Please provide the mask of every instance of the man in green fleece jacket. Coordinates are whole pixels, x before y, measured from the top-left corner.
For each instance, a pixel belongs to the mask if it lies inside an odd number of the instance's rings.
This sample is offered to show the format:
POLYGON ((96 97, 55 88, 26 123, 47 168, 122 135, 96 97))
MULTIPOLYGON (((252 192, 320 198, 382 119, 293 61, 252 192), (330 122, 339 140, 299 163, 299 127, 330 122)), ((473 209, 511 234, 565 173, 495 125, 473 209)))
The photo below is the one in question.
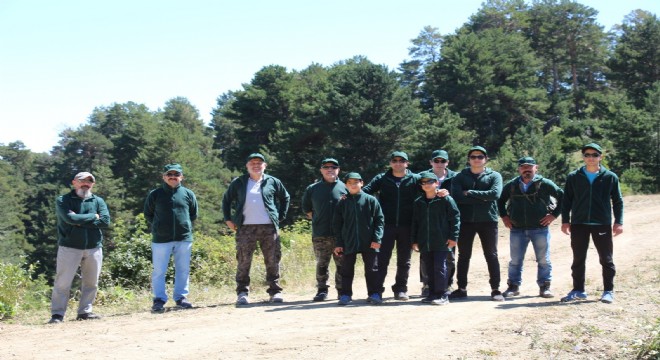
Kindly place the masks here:
POLYGON ((352 285, 354 277, 354 268, 358 253, 361 253, 363 262, 368 294, 368 302, 375 305, 383 302, 381 295, 382 280, 378 272, 378 253, 382 242, 384 218, 381 207, 376 198, 361 191, 364 183, 359 173, 352 172, 347 174, 344 180, 349 193, 346 197, 340 200, 335 208, 333 219, 333 229, 335 236, 336 246, 334 250, 335 255, 342 257, 342 287, 338 305, 348 305, 352 300, 352 285))
POLYGON ((152 239, 152 257, 153 263, 152 282, 153 300, 152 311, 158 313, 163 312, 168 298, 166 291, 165 279, 171 255, 173 257, 175 273, 173 295, 177 307, 188 310, 194 306, 187 300, 189 285, 190 262, 193 238, 193 223, 198 217, 198 204, 194 192, 183 186, 183 170, 180 164, 169 164, 164 167, 162 178, 163 182, 162 186, 151 191, 146 198, 144 206, 144 215, 151 227, 152 239))
POLYGON ((98 288, 98 280, 100 273, 103 259, 102 246, 103 235, 101 229, 108 228, 110 224, 110 216, 105 200, 91 192, 95 182, 95 178, 90 172, 80 172, 74 176, 72 182, 73 190, 67 194, 58 197, 56 202, 58 245, 56 271, 51 300, 51 318, 49 323, 54 324, 61 323, 64 319, 70 295, 70 288, 79 266, 81 270, 81 293, 77 314, 77 320, 101 319, 99 315, 92 313, 92 307, 98 288))
POLYGON ((601 266, 604 290, 600 300, 604 303, 610 303, 614 302, 613 281, 616 272, 613 260, 613 237, 623 233, 623 200, 617 175, 600 164, 602 157, 602 149, 597 143, 590 143, 582 147, 581 151, 585 165, 569 174, 566 180, 566 185, 564 191, 562 211, 562 230, 566 235, 570 234, 573 257, 572 269, 573 289, 560 301, 565 302, 587 299, 587 294, 585 290, 585 266, 590 235, 598 253, 601 266))
POLYGON ((269 285, 267 291, 270 296, 270 301, 276 303, 283 303, 282 288, 279 283, 280 277, 281 244, 279 234, 279 225, 286 217, 291 197, 280 180, 264 173, 267 166, 265 157, 259 153, 253 153, 248 156, 246 164, 247 174, 240 176, 232 181, 222 199, 222 208, 225 222, 230 229, 236 231, 237 270, 236 279, 237 305, 249 305, 250 268, 254 252, 258 242, 263 255, 266 268, 266 279, 269 285))

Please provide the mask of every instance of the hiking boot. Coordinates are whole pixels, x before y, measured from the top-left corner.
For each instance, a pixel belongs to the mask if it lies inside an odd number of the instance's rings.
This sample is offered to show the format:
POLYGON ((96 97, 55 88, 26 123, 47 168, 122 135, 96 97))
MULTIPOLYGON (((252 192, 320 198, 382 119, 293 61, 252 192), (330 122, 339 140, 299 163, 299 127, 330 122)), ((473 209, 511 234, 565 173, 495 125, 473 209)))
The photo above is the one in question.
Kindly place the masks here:
POLYGON ((324 301, 327 300, 328 296, 327 292, 320 290, 322 291, 318 291, 316 295, 314 296, 313 301, 318 302, 324 301))
POLYGON ((378 293, 374 293, 368 297, 367 302, 372 304, 375 305, 382 304, 383 302, 381 295, 378 293))
POLYGON ((62 315, 57 314, 53 314, 51 318, 48 322, 48 324, 58 324, 63 322, 64 320, 62 315))
POLYGON ((238 294, 237 298, 236 305, 248 305, 249 303, 248 293, 244 292, 242 292, 238 294))
POLYGON ((499 290, 495 289, 491 291, 491 299, 494 301, 504 301, 505 299, 503 295, 499 290))
POLYGON ((428 285, 424 285, 422 288, 421 295, 423 298, 428 297, 430 293, 430 289, 428 285))
POLYGON ((178 307, 182 309, 189 309, 193 308, 193 306, 186 298, 182 298, 176 301, 177 308, 178 307))
POLYGON ((600 301, 604 303, 609 304, 613 303, 614 299, 614 296, 613 291, 604 291, 601 297, 600 301))
POLYGON ((443 296, 443 297, 432 300, 431 303, 433 305, 445 305, 449 304, 449 302, 448 298, 443 296))
POLYGON ((554 295, 551 291, 550 288, 550 284, 552 284, 548 281, 546 281, 541 287, 540 285, 539 296, 545 298, 550 298, 554 297, 554 295))
POLYGON ((561 302, 570 302, 580 300, 586 300, 587 298, 587 293, 583 291, 571 290, 565 297, 561 298, 561 302))
POLYGON ((519 291, 519 287, 520 286, 509 283, 508 287, 502 295, 505 298, 516 296, 517 296, 521 293, 519 291))
POLYGON ((278 292, 270 296, 270 302, 273 303, 283 303, 284 301, 284 299, 282 293, 278 292))
POLYGON ((455 290, 449 295, 449 299, 462 299, 467 298, 468 295, 466 290, 460 288, 455 290))
POLYGON ((339 298, 338 305, 347 305, 352 302, 352 300, 351 296, 347 295, 341 295, 339 298))
POLYGON ((97 320, 101 319, 101 316, 91 312, 89 313, 78 314, 75 320, 97 320))
POLYGON ((396 300, 405 301, 409 300, 409 297, 406 292, 395 292, 394 295, 394 299, 396 300))
POLYGON ((160 299, 155 299, 152 306, 151 311, 155 313, 160 313, 164 312, 164 306, 166 302, 160 299))

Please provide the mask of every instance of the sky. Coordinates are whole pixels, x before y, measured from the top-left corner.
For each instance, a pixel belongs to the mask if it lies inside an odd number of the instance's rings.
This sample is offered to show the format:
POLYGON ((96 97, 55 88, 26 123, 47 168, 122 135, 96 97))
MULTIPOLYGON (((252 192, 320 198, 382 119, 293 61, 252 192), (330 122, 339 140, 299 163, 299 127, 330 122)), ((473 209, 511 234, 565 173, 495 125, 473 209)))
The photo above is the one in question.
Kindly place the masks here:
MULTIPOLYGON (((327 66, 360 55, 377 64, 383 64, 393 71, 407 58, 411 42, 427 24, 437 28, 441 34, 451 34, 481 8, 482 0, 413 0, 399 1, 377 0, 251 0, 233 1, 211 0, 97 0, 0 0, 0 144, 22 141, 33 152, 48 152, 59 142, 59 133, 68 128, 75 128, 87 122, 94 109, 130 101, 145 105, 153 111, 163 108, 168 100, 179 96, 187 98, 199 111, 201 119, 208 123, 219 96, 229 91, 241 90, 263 66, 280 65, 290 70, 302 70, 315 63, 327 66)), ((643 9, 660 16, 660 0, 579 0, 580 3, 599 10, 598 22, 608 30, 635 9, 643 9)))

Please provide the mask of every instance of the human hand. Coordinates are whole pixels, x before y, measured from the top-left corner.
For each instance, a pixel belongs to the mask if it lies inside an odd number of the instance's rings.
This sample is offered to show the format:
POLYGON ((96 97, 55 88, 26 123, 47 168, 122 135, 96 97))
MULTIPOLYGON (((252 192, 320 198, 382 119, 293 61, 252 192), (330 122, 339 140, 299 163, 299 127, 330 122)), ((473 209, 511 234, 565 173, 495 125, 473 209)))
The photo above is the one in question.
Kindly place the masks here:
POLYGON ((334 252, 335 255, 337 256, 341 256, 343 253, 343 247, 335 247, 334 252))
POLYGON ((512 223, 509 216, 503 216, 501 218, 506 228, 510 229, 512 228, 512 223))
POLYGON ((225 222, 226 224, 231 230, 236 231, 236 225, 232 222, 234 221, 228 220, 225 222))
POLYGON ((457 244, 457 242, 451 239, 448 239, 446 245, 447 243, 447 247, 451 249, 452 248, 456 246, 457 244))
POLYGON ((540 221, 540 224, 543 226, 549 226, 556 218, 556 217, 550 214, 545 215, 540 221))
POLYGON ((379 249, 381 246, 382 245, 376 242, 371 242, 370 248, 375 249, 379 249))
POLYGON ((569 235, 570 235, 570 224, 568 223, 563 223, 561 227, 561 230, 564 234, 569 235))
POLYGON ((412 249, 417 252, 419 252, 419 245, 417 243, 413 243, 412 245, 412 249))
POLYGON ((439 198, 445 197, 449 195, 449 191, 446 189, 436 189, 436 197, 441 197, 439 198))
POLYGON ((613 236, 617 236, 623 233, 623 225, 621 224, 614 224, 613 227, 613 236))

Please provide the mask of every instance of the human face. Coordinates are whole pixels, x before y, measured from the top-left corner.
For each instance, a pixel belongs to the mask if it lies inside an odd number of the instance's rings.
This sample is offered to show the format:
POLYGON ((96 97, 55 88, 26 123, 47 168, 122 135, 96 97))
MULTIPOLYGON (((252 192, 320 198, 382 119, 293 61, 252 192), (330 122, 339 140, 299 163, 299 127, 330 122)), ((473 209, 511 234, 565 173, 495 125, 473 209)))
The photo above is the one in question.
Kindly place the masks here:
POLYGON ((91 195, 91 191, 94 185, 94 180, 90 177, 84 179, 73 179, 72 184, 76 193, 80 197, 85 198, 91 195))
POLYGON ((536 165, 532 165, 526 164, 528 165, 522 165, 518 167, 518 171, 524 182, 526 183, 533 179, 535 175, 537 172, 538 166, 536 165))
POLYGON ((447 159, 439 158, 435 158, 429 161, 429 162, 435 172, 438 171, 444 172, 444 171, 448 165, 449 161, 447 159))
POLYGON ((345 184, 350 194, 356 194, 360 192, 362 187, 363 187, 363 181, 358 179, 348 179, 345 184))
POLYGON ((258 158, 253 158, 246 163, 246 167, 251 177, 255 179, 260 179, 263 175, 267 165, 264 161, 258 158))
POLYGON ((401 157, 395 157, 390 160, 390 166, 394 173, 400 173, 405 172, 405 171, 408 166, 408 161, 404 159, 401 157))
POLYGON ((183 177, 182 173, 175 171, 168 171, 167 173, 163 174, 163 180, 169 187, 174 188, 180 186, 182 179, 183 181, 183 177))
POLYGON ((433 193, 434 195, 436 190, 437 180, 435 179, 431 179, 425 178, 419 181, 423 191, 428 194, 433 193))
POLYGON ((472 151, 468 156, 468 160, 471 167, 475 168, 484 167, 487 161, 487 156, 483 153, 480 151, 472 151))
POLYGON ((593 150, 589 149, 587 149, 582 153, 583 158, 586 163, 596 162, 596 163, 600 161, 601 156, 602 155, 597 152, 593 150))
POLYGON ((330 163, 324 163, 321 168, 320 171, 323 177, 324 181, 329 182, 335 182, 340 171, 339 166, 333 163, 329 162, 330 163))

